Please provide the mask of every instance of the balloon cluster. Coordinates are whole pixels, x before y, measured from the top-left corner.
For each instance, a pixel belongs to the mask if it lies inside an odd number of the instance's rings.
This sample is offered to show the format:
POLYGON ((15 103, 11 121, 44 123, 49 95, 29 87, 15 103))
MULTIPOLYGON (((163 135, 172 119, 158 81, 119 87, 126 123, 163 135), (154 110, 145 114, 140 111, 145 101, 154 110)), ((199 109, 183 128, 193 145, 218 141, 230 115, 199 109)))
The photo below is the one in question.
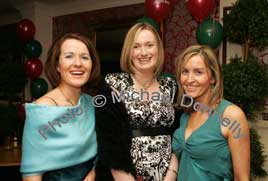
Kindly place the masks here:
POLYGON ((32 81, 31 84, 30 88, 31 94, 34 99, 38 98, 47 92, 48 88, 47 82, 43 79, 38 77, 41 75, 41 74, 43 70, 43 66, 41 61, 39 58, 42 52, 42 47, 39 41, 35 40, 34 37, 36 30, 34 23, 31 20, 27 19, 23 19, 17 23, 17 25, 16 29, 18 37, 23 41, 25 45, 24 48, 24 52, 27 59, 26 60, 24 66, 25 72, 27 77, 32 81))
POLYGON ((217 20, 210 18, 208 18, 217 4, 220 3, 216 0, 186 0, 186 6, 189 11, 199 24, 196 31, 196 37, 199 44, 211 46, 209 47, 213 48, 217 48, 220 44, 223 38, 223 30, 222 26, 217 20))

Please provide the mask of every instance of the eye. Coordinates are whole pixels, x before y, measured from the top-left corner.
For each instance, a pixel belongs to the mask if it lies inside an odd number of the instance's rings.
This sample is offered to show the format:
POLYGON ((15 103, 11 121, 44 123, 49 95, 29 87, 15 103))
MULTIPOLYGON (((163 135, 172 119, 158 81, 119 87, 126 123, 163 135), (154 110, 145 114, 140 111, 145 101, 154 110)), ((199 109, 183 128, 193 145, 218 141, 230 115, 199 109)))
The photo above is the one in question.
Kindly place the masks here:
POLYGON ((134 49, 138 49, 139 47, 139 45, 134 45, 133 47, 134 49))
POLYGON ((73 57, 73 55, 71 54, 67 54, 63 57, 69 59, 73 57))
POLYGON ((86 60, 91 60, 91 57, 89 56, 84 55, 83 57, 82 55, 82 59, 88 61, 86 60))
POLYGON ((183 69, 181 73, 183 75, 184 75, 188 74, 189 71, 187 69, 183 69))
POLYGON ((202 75, 203 73, 204 72, 200 70, 196 70, 195 73, 197 75, 202 75))
POLYGON ((149 44, 148 45, 149 49, 150 48, 154 47, 154 45, 155 44, 151 43, 149 44))

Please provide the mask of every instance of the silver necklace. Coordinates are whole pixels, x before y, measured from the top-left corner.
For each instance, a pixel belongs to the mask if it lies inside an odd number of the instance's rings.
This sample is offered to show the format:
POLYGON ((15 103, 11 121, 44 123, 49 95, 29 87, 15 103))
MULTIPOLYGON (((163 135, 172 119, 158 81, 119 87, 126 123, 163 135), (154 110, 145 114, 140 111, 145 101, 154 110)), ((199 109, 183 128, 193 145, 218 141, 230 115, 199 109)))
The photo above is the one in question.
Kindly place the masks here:
POLYGON ((65 99, 65 101, 69 103, 73 106, 75 106, 75 105, 72 101, 72 100, 67 98, 60 88, 59 86, 58 88, 59 90, 65 99))
POLYGON ((142 83, 133 76, 133 78, 137 83, 141 85, 144 90, 146 90, 151 86, 154 81, 153 82, 154 78, 154 76, 152 79, 148 80, 144 83, 142 83))

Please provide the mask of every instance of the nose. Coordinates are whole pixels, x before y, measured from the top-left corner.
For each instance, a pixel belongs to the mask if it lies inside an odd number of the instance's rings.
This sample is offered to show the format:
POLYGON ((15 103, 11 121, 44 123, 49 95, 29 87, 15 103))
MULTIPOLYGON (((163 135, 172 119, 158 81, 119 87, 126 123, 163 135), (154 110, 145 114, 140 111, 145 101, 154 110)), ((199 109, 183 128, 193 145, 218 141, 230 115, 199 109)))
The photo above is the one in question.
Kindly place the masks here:
POLYGON ((81 57, 77 56, 76 56, 74 60, 74 65, 77 66, 81 66, 82 64, 82 62, 81 57))
POLYGON ((194 80, 194 75, 191 73, 189 73, 187 77, 187 82, 193 82, 194 80))
POLYGON ((141 49, 141 55, 147 55, 147 51, 146 47, 142 46, 141 49))

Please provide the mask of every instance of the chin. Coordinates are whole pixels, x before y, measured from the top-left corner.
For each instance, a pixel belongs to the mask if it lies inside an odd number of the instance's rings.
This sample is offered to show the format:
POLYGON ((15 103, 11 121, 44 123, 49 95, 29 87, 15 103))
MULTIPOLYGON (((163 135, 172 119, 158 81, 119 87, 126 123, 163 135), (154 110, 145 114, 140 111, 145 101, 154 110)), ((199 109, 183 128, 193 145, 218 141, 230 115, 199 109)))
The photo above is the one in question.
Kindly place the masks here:
POLYGON ((193 97, 191 98, 196 98, 198 96, 196 94, 192 93, 184 93, 187 95, 193 97))
POLYGON ((76 88, 80 88, 86 84, 86 82, 84 81, 82 82, 74 82, 70 83, 71 86, 76 88))

